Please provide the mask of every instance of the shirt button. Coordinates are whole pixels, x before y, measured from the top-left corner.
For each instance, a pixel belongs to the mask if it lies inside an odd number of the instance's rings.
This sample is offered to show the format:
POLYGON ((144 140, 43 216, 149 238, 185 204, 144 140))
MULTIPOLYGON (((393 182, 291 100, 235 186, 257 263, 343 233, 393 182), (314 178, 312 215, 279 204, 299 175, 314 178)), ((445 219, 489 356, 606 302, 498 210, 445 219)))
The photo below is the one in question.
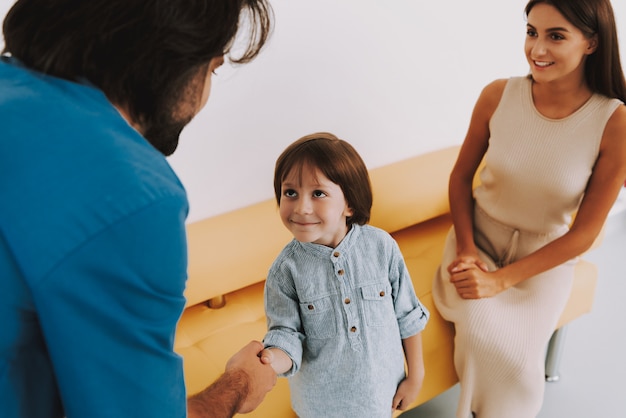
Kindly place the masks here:
POLYGON ((352 301, 348 298, 347 298, 344 300, 345 304, 350 304, 351 302, 352 301))
POLYGON ((344 274, 344 270, 342 269, 337 272, 339 274, 337 275, 343 276, 344 274))
POLYGON ((351 327, 350 331, 353 333, 357 331, 357 329, 354 325, 353 327, 351 327))
POLYGON ((380 294, 381 297, 384 297, 385 296, 385 292, 383 291, 381 291, 380 294))
POLYGON ((337 258, 340 256, 340 252, 336 251, 338 252, 334 252, 333 255, 336 259, 337 258))
POLYGON ((314 310, 314 308, 315 310, 314 305, 310 304, 307 308, 310 310, 314 310))

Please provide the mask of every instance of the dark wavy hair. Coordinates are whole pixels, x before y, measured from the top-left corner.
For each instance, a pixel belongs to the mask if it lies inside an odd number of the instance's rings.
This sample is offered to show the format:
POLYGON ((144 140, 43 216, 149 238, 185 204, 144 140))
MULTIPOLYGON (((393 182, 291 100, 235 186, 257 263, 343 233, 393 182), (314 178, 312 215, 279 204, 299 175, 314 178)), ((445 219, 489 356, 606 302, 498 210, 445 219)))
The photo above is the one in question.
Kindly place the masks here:
POLYGON ((276 199, 279 206, 282 195, 282 184, 292 170, 298 170, 300 176, 304 166, 309 166, 317 168, 331 181, 340 186, 344 195, 348 206, 352 209, 353 215, 346 219, 347 225, 357 224, 364 225, 369 221, 373 197, 368 171, 364 162, 355 149, 347 142, 330 133, 320 132, 303 137, 296 141, 286 148, 276 161, 274 177, 274 188, 276 199))
POLYGON ((621 65, 616 25, 613 9, 609 0, 530 0, 525 7, 526 18, 535 5, 542 3, 553 6, 571 23, 576 27, 588 38, 597 36, 598 44, 596 51, 587 57, 585 65, 585 78, 591 90, 609 97, 619 99, 626 104, 626 83, 621 65))
POLYGON ((5 43, 4 54, 9 54, 34 70, 73 81, 85 79, 101 89, 114 104, 123 105, 132 119, 141 123, 150 123, 152 118, 197 76, 207 68, 212 58, 229 54, 240 26, 246 26, 247 37, 241 53, 237 57, 229 56, 233 63, 247 63, 260 52, 272 29, 273 14, 268 0, 18 0, 8 12, 3 25, 5 43))

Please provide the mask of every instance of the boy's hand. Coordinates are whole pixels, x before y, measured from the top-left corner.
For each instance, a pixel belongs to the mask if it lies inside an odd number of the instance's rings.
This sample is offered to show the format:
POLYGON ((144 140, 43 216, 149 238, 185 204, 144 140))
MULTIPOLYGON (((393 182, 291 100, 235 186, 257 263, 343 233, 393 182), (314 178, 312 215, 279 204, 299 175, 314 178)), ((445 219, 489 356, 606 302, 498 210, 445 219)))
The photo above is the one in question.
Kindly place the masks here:
POLYGON ((260 359, 263 364, 271 364, 274 359, 274 357, 273 353, 271 349, 265 348, 259 354, 260 359))
POLYGON ((281 350, 277 348, 272 347, 270 348, 265 348, 259 353, 259 357, 262 364, 271 366, 277 374, 284 374, 292 368, 292 362, 286 353, 281 350))
POLYGON ((407 409, 412 402, 416 399, 422 387, 423 379, 417 379, 405 378, 400 384, 393 399, 392 410, 399 410, 403 411, 407 409))

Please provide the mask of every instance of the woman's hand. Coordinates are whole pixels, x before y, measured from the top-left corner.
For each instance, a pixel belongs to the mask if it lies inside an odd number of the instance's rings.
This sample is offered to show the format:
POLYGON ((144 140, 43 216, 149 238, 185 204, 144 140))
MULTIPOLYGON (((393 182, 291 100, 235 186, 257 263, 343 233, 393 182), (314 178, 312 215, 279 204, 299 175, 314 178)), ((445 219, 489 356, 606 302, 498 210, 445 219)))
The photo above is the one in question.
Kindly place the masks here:
POLYGON ((447 270, 450 275, 454 274, 455 272, 459 271, 459 266, 465 266, 474 264, 476 266, 480 269, 486 272, 489 270, 487 264, 483 261, 479 257, 478 253, 470 253, 458 255, 456 259, 448 266, 447 270))
POLYGON ((457 292, 462 299, 477 299, 490 297, 494 296, 508 288, 505 284, 498 276, 499 271, 489 272, 485 263, 479 260, 477 261, 471 258, 464 258, 455 260, 448 269, 451 283, 456 287, 457 292))

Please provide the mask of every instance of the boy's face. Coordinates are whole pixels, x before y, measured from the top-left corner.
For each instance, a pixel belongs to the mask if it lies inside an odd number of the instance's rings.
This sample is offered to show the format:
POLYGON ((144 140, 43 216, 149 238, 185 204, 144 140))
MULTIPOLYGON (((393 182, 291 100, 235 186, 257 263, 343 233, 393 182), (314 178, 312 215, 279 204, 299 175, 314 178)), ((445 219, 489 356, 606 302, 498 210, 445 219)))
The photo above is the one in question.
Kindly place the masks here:
POLYGON ((301 171, 301 178, 298 178, 298 169, 292 169, 281 186, 281 196, 279 208, 281 218, 284 224, 292 233, 295 239, 302 242, 310 242, 335 248, 347 234, 346 218, 353 215, 352 209, 350 209, 340 186, 332 182, 321 172, 316 168, 304 165, 301 171))

